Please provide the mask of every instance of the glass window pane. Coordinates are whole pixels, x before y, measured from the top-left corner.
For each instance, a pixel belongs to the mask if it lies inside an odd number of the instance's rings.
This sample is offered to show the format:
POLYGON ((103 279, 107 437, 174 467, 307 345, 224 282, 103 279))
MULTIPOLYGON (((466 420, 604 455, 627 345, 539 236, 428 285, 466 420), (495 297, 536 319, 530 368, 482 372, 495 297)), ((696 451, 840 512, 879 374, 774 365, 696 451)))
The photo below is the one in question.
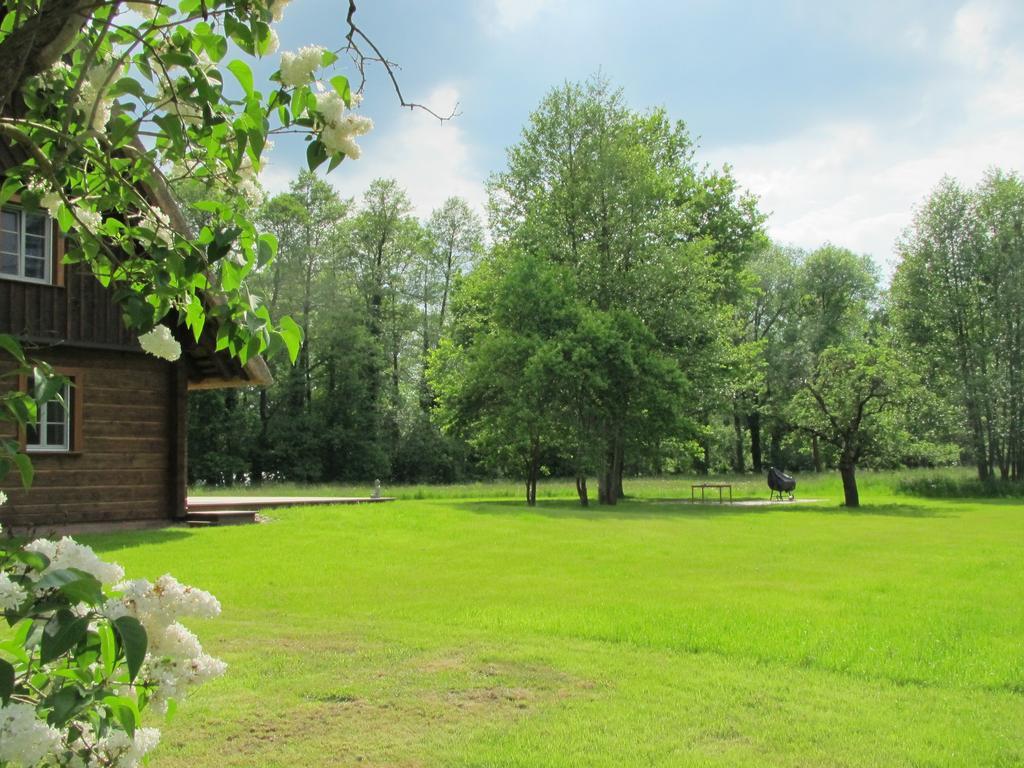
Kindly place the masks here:
POLYGON ((56 447, 65 445, 65 428, 63 424, 47 424, 47 442, 49 446, 56 447))
POLYGON ((47 217, 40 214, 25 213, 25 225, 27 234, 35 235, 40 237, 45 236, 47 217))
POLYGON ((38 424, 36 423, 26 425, 26 441, 28 445, 39 445, 40 439, 38 424))
POLYGON ((45 279, 45 260, 27 258, 25 262, 25 276, 30 278, 41 279, 45 279))
POLYGON ((13 254, 6 254, 0 253, 0 273, 15 275, 18 275, 18 257, 13 254))
POLYGON ((25 249, 26 255, 42 258, 45 256, 45 239, 33 236, 26 235, 25 240, 25 249))
POLYGON ((4 209, 0 218, 0 226, 4 230, 18 232, 19 230, 19 216, 18 212, 6 209, 4 209))
POLYGON ((49 424, 63 424, 65 417, 65 411, 63 405, 57 401, 51 401, 46 404, 46 419, 49 424))
POLYGON ((20 236, 16 233, 2 232, 0 235, 0 250, 7 253, 18 254, 20 249, 20 236))

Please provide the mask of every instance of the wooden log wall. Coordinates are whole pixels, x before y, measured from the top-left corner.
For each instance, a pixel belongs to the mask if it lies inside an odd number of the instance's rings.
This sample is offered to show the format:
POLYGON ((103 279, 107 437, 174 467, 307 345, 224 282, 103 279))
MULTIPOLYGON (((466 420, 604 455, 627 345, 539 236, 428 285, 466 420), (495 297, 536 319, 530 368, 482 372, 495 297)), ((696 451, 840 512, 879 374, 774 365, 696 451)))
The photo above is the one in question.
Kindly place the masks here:
POLYGON ((31 453, 36 475, 31 490, 22 490, 17 473, 10 473, 0 483, 10 500, 0 508, 0 523, 45 532, 48 526, 160 521, 184 514, 184 438, 179 426, 185 383, 180 366, 144 354, 62 346, 39 349, 35 353, 56 367, 82 371, 82 403, 81 442, 68 454, 31 453))

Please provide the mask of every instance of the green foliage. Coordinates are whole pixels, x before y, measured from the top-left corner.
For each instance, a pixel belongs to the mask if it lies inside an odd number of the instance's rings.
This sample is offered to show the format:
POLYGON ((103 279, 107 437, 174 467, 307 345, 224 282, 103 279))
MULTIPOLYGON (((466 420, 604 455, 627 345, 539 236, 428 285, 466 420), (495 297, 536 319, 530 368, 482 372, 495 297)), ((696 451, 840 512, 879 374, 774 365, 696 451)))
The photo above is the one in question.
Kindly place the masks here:
POLYGON ((159 730, 142 727, 142 714, 151 704, 165 706, 171 697, 184 695, 185 688, 222 673, 224 664, 205 655, 195 637, 174 620, 181 615, 216 615, 220 609, 215 599, 207 593, 183 586, 167 575, 155 585, 142 581, 105 586, 124 578, 120 566, 100 560, 91 549, 65 537, 56 543, 40 539, 26 545, 0 544, 0 604, 7 627, 0 645, 0 706, 4 719, 3 765, 134 765, 158 742, 159 730))
POLYGON ((934 391, 948 392, 963 415, 969 449, 982 481, 998 476, 1004 479, 1024 479, 1024 300, 1024 182, 1017 175, 994 170, 973 190, 964 189, 954 179, 944 179, 917 212, 913 226, 899 246, 901 259, 893 280, 891 307, 893 320, 908 348, 917 351, 918 363, 934 391))

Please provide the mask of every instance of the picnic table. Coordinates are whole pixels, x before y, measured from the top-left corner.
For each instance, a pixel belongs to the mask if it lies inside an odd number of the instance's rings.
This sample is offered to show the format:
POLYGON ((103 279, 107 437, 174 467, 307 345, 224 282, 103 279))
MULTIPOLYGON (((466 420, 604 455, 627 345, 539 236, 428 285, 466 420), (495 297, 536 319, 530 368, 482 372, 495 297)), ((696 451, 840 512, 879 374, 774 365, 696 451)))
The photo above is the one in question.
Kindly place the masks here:
POLYGON ((729 500, 732 504, 732 487, 730 483, 700 483, 691 485, 691 502, 695 501, 695 489, 701 489, 701 501, 705 501, 705 490, 709 488, 718 489, 719 495, 719 502, 723 504, 723 489, 729 489, 729 500))

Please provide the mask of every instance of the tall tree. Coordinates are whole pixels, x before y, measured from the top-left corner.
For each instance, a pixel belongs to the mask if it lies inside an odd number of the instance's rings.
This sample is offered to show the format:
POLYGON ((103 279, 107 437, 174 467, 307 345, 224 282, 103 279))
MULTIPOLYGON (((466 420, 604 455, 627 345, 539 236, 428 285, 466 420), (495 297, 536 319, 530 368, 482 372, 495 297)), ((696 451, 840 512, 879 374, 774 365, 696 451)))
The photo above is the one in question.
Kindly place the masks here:
MULTIPOLYGON (((700 181, 692 162, 692 143, 682 123, 671 123, 661 109, 642 115, 629 111, 620 92, 598 77, 583 85, 567 84, 548 93, 524 129, 522 141, 508 150, 508 169, 490 179, 490 209, 495 238, 525 253, 539 255, 569 270, 576 299, 600 312, 635 316, 663 349, 678 351, 677 366, 685 372, 723 375, 724 367, 708 361, 718 358, 724 317, 714 299, 720 288, 713 271, 714 259, 711 238, 700 231, 703 218, 711 207, 693 204, 700 181)), ((598 477, 600 502, 614 504, 621 494, 621 477, 629 444, 664 437, 630 432, 638 402, 624 388, 598 416, 603 459, 598 477)), ((630 378, 617 379, 626 388, 630 378)), ((615 381, 616 370, 605 371, 615 381)))
POLYGON ((900 259, 892 285, 893 320, 907 343, 926 352, 927 377, 947 387, 963 410, 971 438, 970 450, 980 478, 1024 479, 1024 382, 1021 377, 1024 345, 1024 183, 1018 175, 993 170, 975 190, 965 189, 952 178, 944 178, 918 211, 912 226, 899 244, 900 259))

